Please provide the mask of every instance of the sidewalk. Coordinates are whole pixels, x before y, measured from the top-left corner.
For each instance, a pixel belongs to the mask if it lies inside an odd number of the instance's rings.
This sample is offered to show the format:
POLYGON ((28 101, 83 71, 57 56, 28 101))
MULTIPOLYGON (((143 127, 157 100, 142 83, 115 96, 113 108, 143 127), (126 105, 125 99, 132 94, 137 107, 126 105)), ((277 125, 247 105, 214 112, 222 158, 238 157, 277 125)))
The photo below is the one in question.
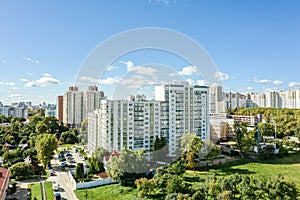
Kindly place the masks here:
POLYGON ((36 183, 40 181, 38 179, 34 179, 32 180, 26 180, 20 181, 16 181, 17 183, 17 189, 15 193, 11 195, 9 195, 7 196, 8 200, 10 198, 14 198, 22 200, 27 200, 28 196, 27 194, 28 192, 27 187, 28 189, 28 184, 32 183, 36 183))

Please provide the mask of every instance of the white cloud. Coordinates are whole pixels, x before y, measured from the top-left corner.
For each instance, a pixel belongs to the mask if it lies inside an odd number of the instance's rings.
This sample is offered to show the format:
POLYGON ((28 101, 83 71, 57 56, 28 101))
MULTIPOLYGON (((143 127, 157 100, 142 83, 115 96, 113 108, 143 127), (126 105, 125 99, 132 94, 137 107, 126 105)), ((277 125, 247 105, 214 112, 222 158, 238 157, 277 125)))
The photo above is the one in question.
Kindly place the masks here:
POLYGON ((288 86, 291 87, 300 87, 300 82, 289 82, 288 86))
POLYGON ((257 79, 255 76, 254 81, 256 83, 264 84, 272 82, 271 80, 267 79, 257 79))
POLYGON ((16 84, 13 82, 6 82, 0 81, 0 85, 9 86, 14 87, 16 84))
POLYGON ((120 67, 109 65, 111 66, 107 66, 106 69, 108 71, 113 71, 111 70, 116 69, 120 67))
POLYGON ((164 3, 165 5, 169 5, 171 3, 175 3, 175 0, 149 0, 149 3, 155 2, 160 3, 164 3))
POLYGON ((216 72, 214 76, 216 79, 220 81, 229 80, 231 78, 228 74, 218 71, 220 72, 216 72))
POLYGON ((273 83, 275 85, 279 85, 277 86, 282 85, 284 84, 284 81, 278 80, 274 80, 273 83))
POLYGON ((171 73, 170 75, 171 77, 180 76, 190 76, 194 75, 197 71, 196 67, 192 66, 185 66, 187 67, 183 67, 182 70, 176 73, 171 73))
POLYGON ((4 63, 8 62, 4 59, 0 62, 4 63))
POLYGON ((23 96, 20 94, 10 94, 6 97, 11 98, 18 98, 23 96))
POLYGON ((98 82, 101 84, 109 85, 113 85, 119 83, 120 79, 117 77, 108 77, 105 79, 100 79, 98 82))
POLYGON ((99 79, 92 77, 83 76, 79 78, 81 79, 79 80, 83 81, 87 81, 91 83, 97 84, 112 85, 119 83, 120 79, 121 78, 114 76, 116 77, 108 77, 104 79, 99 79))
POLYGON ((40 63, 39 60, 33 59, 29 57, 22 57, 23 60, 33 63, 38 64, 40 63))
POLYGON ((34 74, 30 72, 26 72, 27 75, 31 76, 35 75, 34 74))
POLYGON ((197 80, 196 83, 196 85, 205 86, 210 86, 210 83, 204 80, 197 80))
POLYGON ((28 82, 29 80, 25 78, 20 78, 19 80, 23 82, 28 82))
POLYGON ((157 70, 151 67, 142 66, 138 65, 140 66, 134 66, 134 63, 131 61, 121 61, 118 63, 125 64, 127 67, 127 71, 130 72, 134 72, 134 70, 137 74, 146 75, 154 76, 157 72, 157 70))
POLYGON ((51 74, 47 73, 41 74, 45 77, 51 77, 51 74))
POLYGON ((52 75, 45 73, 47 74, 43 74, 43 77, 40 78, 36 80, 32 81, 30 81, 26 82, 25 87, 44 87, 51 84, 59 84, 60 82, 59 80, 52 77, 50 76, 52 75))

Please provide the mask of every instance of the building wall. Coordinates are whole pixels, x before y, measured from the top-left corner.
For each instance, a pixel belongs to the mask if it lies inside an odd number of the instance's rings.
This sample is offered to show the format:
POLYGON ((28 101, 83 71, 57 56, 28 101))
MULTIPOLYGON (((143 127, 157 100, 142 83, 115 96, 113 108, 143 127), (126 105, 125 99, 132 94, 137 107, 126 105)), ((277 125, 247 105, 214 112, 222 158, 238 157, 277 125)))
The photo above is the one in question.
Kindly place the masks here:
POLYGON ((63 96, 58 96, 57 99, 57 111, 56 115, 57 113, 57 118, 59 122, 62 122, 63 120, 63 111, 64 113, 63 108, 63 103, 64 105, 63 100, 63 96))
POLYGON ((100 101, 105 98, 104 97, 104 93, 101 91, 96 91, 99 89, 95 86, 90 86, 88 91, 78 91, 78 87, 70 87, 68 91, 64 93, 63 100, 63 121, 65 124, 69 124, 71 126, 80 127, 82 122, 87 116, 88 113, 91 112, 100 107, 100 101))
POLYGON ((106 149, 110 151, 117 150, 121 150, 124 148, 135 150, 144 149, 148 153, 148 157, 150 156, 150 152, 153 148, 154 143, 156 136, 160 137, 160 101, 130 100, 101 100, 100 109, 97 109, 88 115, 88 149, 90 154, 98 147, 106 149))
POLYGON ((164 93, 164 98, 160 98, 162 97, 160 93, 154 95, 160 97, 159 99, 162 100, 161 105, 161 135, 167 138, 169 143, 169 156, 174 156, 176 150, 179 146, 181 137, 187 133, 194 133, 201 137, 202 140, 210 140, 209 115, 209 88, 205 86, 191 86, 187 83, 183 82, 174 82, 174 83, 165 85, 155 90, 164 93))

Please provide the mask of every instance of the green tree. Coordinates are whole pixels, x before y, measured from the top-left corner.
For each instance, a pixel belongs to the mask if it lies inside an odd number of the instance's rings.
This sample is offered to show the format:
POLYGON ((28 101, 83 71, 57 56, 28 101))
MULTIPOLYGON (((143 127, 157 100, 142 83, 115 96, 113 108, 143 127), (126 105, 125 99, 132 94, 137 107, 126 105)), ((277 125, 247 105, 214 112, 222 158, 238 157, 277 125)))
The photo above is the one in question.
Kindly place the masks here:
POLYGON ((161 137, 161 138, 157 136, 154 143, 154 150, 152 154, 152 159, 155 161, 162 161, 166 160, 168 152, 168 148, 167 139, 163 137, 161 137))
POLYGON ((34 169, 32 165, 30 164, 26 164, 22 162, 18 162, 20 163, 17 163, 13 165, 9 168, 11 172, 11 176, 12 178, 16 178, 18 180, 26 178, 34 174, 34 169))
POLYGON ((93 157, 102 162, 104 158, 104 156, 106 156, 110 154, 109 151, 103 148, 99 147, 98 146, 94 152, 93 151, 92 157, 93 157))
POLYGON ((57 142, 55 136, 51 134, 40 134, 42 135, 38 135, 36 138, 35 148, 37 152, 37 156, 38 160, 42 163, 45 168, 47 164, 50 160, 51 160, 54 154, 54 151, 57 147, 57 142))
POLYGON ((77 163, 76 169, 75 172, 75 177, 79 180, 80 180, 84 178, 84 168, 83 163, 77 163))
POLYGON ((65 132, 62 133, 60 139, 60 141, 64 144, 74 144, 78 142, 78 139, 76 134, 76 130, 75 128, 75 132, 73 128, 72 130, 65 132))
POLYGON ((167 194, 176 193, 184 193, 185 191, 186 185, 184 181, 183 182, 183 178, 177 175, 172 175, 167 183, 166 188, 167 194))
POLYGON ((237 120, 234 124, 234 131, 236 139, 236 145, 240 152, 240 154, 243 158, 244 157, 246 152, 250 150, 252 146, 256 143, 254 137, 254 133, 250 132, 250 133, 248 132, 246 124, 238 121, 237 120))
POLYGON ((155 186, 154 181, 153 179, 149 180, 146 178, 141 178, 136 180, 134 181, 136 182, 134 182, 137 188, 138 192, 138 196, 141 197, 149 197, 154 191, 155 186))
POLYGON ((113 179, 120 181, 121 184, 124 185, 134 181, 135 179, 140 178, 144 175, 145 175, 145 172, 149 171, 149 169, 146 164, 146 160, 145 153, 143 150, 136 151, 132 151, 127 149, 124 149, 121 154, 117 156, 113 156, 111 160, 106 164, 107 168, 108 174, 110 174, 113 179))
POLYGON ((85 145, 87 144, 87 140, 88 126, 88 121, 86 117, 81 124, 81 127, 79 132, 80 132, 78 136, 80 143, 85 145))

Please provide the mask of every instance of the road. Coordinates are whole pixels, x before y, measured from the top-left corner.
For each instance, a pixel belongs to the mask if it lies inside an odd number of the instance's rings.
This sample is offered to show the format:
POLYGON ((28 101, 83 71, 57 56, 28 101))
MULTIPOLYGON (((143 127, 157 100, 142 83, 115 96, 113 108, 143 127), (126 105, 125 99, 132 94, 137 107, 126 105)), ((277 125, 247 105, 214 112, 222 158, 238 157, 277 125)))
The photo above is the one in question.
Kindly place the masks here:
MULTIPOLYGON (((78 200, 73 190, 74 190, 73 185, 69 178, 67 170, 66 171, 62 171, 60 168, 60 163, 58 159, 56 154, 55 157, 52 161, 51 159, 51 164, 53 168, 55 175, 51 176, 46 180, 50 181, 54 181, 58 183, 59 187, 59 191, 57 191, 61 193, 63 199, 70 200, 78 200)), ((73 156, 75 153, 72 152, 73 156)))

